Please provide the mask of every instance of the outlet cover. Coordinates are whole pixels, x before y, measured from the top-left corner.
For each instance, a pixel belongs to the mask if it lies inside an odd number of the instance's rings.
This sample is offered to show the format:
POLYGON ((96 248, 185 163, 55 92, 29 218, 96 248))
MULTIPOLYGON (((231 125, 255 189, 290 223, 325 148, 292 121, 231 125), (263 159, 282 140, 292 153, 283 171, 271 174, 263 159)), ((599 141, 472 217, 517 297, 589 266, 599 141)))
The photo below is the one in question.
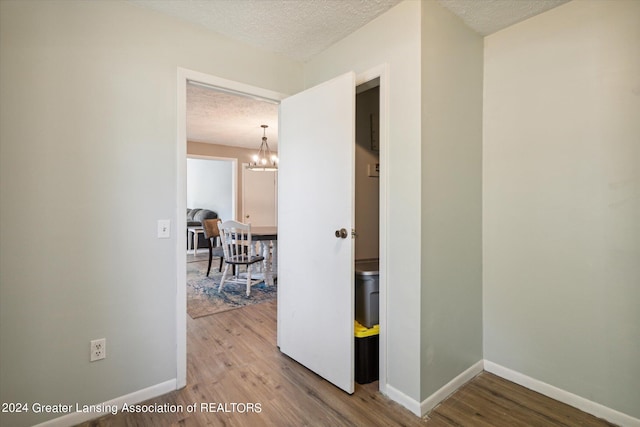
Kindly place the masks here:
POLYGON ((101 360, 106 358, 106 338, 101 338, 103 339, 92 340, 90 344, 90 362, 101 360))

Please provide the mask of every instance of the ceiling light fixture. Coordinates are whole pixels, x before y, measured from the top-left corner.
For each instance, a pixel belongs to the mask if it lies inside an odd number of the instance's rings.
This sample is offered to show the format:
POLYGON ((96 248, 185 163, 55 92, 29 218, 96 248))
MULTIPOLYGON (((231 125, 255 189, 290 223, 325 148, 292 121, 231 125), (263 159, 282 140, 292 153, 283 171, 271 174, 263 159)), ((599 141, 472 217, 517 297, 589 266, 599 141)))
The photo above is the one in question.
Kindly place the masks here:
POLYGON ((259 151, 256 155, 253 156, 252 160, 247 167, 247 169, 255 171, 277 171, 278 167, 278 157, 272 153, 268 145, 267 140, 266 133, 266 129, 269 125, 260 125, 263 129, 263 135, 262 140, 259 151))

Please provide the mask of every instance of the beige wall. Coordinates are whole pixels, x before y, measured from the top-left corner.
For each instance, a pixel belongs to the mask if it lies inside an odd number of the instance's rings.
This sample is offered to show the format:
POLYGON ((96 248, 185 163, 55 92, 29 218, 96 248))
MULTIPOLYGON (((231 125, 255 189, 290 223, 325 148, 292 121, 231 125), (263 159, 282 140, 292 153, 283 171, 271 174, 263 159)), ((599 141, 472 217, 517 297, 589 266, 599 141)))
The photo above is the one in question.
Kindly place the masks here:
POLYGON ((239 221, 242 214, 242 197, 243 193, 242 180, 242 163, 249 163, 259 147, 259 144, 256 144, 256 149, 251 149, 214 144, 189 141, 187 143, 187 155, 220 157, 233 159, 237 159, 237 195, 236 212, 237 218, 233 218, 239 221))
POLYGON ((484 357, 502 366, 640 419, 640 203, 640 1, 590 1, 573 1, 485 38, 484 195, 484 357))
MULTIPOLYGON (((302 88, 302 66, 294 62, 218 37, 210 32, 123 1, 0 1, 0 8, 0 232, 0 402, 24 402, 97 404, 176 379, 176 259, 177 237, 185 239, 177 224, 177 68, 183 67, 283 93, 294 93, 302 88), (107 338, 107 359, 89 363, 89 340, 107 338), (157 219, 170 219, 173 226, 171 239, 157 239, 157 219)), ((0 413, 0 425, 30 426, 58 415, 28 413, 23 415, 0 413)))
POLYGON ((482 38, 463 24, 461 20, 434 1, 424 1, 422 9, 422 127, 421 207, 422 211, 421 271, 421 395, 424 400, 482 358, 482 89, 483 45, 482 38))

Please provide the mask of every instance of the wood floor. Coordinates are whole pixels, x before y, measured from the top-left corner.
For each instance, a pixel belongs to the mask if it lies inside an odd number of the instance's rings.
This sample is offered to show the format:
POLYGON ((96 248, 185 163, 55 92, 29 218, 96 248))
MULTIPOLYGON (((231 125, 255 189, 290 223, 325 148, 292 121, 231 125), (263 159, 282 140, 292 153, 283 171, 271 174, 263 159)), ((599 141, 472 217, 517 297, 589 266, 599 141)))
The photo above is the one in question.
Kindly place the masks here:
POLYGON ((146 404, 181 405, 184 411, 161 414, 120 413, 82 424, 80 426, 252 426, 497 426, 606 426, 611 424, 487 373, 481 374, 433 410, 427 417, 419 418, 394 402, 387 399, 377 391, 378 384, 357 385, 354 395, 348 395, 279 352, 276 346, 276 301, 194 319, 188 318, 188 360, 187 387, 144 403, 146 404), (185 411, 189 404, 197 404, 197 410, 192 413, 185 411), (218 410, 218 412, 205 412, 205 408, 218 410))

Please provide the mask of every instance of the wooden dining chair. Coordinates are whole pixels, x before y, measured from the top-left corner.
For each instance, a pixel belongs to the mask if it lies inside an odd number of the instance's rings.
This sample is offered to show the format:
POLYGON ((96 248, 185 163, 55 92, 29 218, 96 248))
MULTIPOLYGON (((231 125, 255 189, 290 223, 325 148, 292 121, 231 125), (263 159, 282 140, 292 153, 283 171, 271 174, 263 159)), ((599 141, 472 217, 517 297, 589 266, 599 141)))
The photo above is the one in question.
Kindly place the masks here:
POLYGON ((251 286, 260 283, 263 279, 252 280, 251 276, 252 270, 251 266, 264 260, 264 256, 255 255, 252 249, 251 224, 245 224, 235 221, 226 221, 219 224, 221 244, 223 249, 225 266, 218 292, 222 291, 223 287, 229 276, 229 267, 237 267, 232 276, 234 282, 245 282, 245 280, 239 277, 240 270, 239 266, 244 265, 246 269, 246 296, 250 296, 251 286))
POLYGON ((209 276, 212 263, 213 256, 220 257, 220 262, 218 270, 222 272, 222 268, 224 256, 224 252, 222 246, 218 246, 217 242, 220 236, 220 232, 218 226, 221 221, 218 217, 215 219, 205 219, 202 223, 204 231, 204 235, 208 245, 209 253, 208 267, 206 276, 209 276))

